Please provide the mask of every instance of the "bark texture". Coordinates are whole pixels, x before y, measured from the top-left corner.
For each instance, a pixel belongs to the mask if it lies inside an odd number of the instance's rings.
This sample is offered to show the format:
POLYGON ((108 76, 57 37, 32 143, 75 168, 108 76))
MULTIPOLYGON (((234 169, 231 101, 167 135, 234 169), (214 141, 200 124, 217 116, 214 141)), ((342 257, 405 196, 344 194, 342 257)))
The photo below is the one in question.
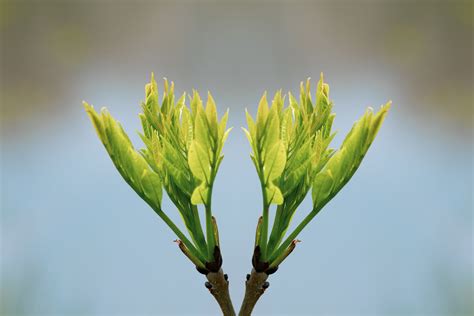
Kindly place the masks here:
POLYGON ((220 268, 218 272, 209 272, 206 276, 208 280, 205 285, 209 290, 214 297, 218 303, 221 309, 224 316, 236 316, 229 293, 229 284, 227 276, 223 272, 220 268))
POLYGON ((268 287, 269 283, 267 282, 268 274, 264 272, 258 272, 254 269, 252 269, 251 275, 247 275, 245 296, 244 297, 240 311, 238 316, 246 316, 251 315, 251 313, 258 300, 268 287))

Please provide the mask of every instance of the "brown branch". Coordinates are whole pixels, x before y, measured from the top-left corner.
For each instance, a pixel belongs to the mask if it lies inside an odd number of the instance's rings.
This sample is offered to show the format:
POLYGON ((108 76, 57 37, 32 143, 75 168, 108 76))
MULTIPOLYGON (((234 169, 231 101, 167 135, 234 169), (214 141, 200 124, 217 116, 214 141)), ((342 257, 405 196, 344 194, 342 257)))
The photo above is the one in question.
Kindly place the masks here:
POLYGON ((228 280, 227 275, 223 273, 222 268, 217 272, 209 272, 206 276, 209 281, 205 283, 206 287, 214 297, 218 303, 221 309, 224 316, 236 316, 229 293, 229 284, 228 280))
POLYGON ((251 313, 258 300, 260 297, 268 287, 269 283, 267 282, 268 274, 264 272, 258 272, 253 268, 251 274, 247 275, 245 296, 244 297, 241 308, 239 312, 239 316, 246 316, 251 315, 251 313))

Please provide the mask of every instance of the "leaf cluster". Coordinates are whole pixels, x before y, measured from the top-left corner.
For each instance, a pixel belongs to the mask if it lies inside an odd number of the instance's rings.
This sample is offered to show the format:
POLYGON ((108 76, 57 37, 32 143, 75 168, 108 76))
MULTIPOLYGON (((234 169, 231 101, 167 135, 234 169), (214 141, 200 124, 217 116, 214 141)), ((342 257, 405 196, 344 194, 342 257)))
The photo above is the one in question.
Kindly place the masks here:
MULTIPOLYGON (((347 183, 360 165, 376 135, 390 107, 390 101, 375 114, 370 107, 353 126, 338 150, 329 147, 335 134, 332 130, 334 120, 333 103, 329 98, 329 87, 321 74, 314 100, 311 95, 310 79, 301 84, 298 99, 289 92, 287 101, 281 90, 276 92, 270 104, 265 92, 260 101, 255 119, 246 111, 248 128, 244 130, 252 149, 251 158, 254 164, 260 181, 263 199, 262 215, 257 226, 253 263, 258 271, 274 271, 294 248, 297 242, 296 237, 314 217, 347 183), (291 233, 287 234, 294 214, 311 189, 313 208, 291 233), (270 228, 270 207, 275 207, 275 218, 270 228)), ((193 90, 186 106, 186 93, 175 99, 173 82, 164 81, 163 95, 160 102, 157 84, 152 74, 150 82, 145 86, 145 99, 141 105, 142 111, 139 115, 142 127, 140 136, 146 146, 139 150, 135 149, 120 123, 104 108, 98 113, 88 104, 84 102, 84 106, 100 138, 119 173, 141 198, 145 200, 175 233, 179 237, 178 246, 200 271, 214 271, 219 269, 221 262, 217 224, 212 212, 212 193, 214 181, 223 158, 222 149, 230 131, 227 127, 228 110, 222 117, 218 117, 215 101, 209 92, 205 105, 197 91, 193 90), (177 208, 185 225, 187 234, 183 233, 170 219, 162 209, 162 192, 163 188, 177 208), (201 223, 199 205, 205 210, 205 234, 201 223)))
POLYGON ((141 138, 146 147, 136 152, 120 124, 104 108, 99 115, 94 111, 93 107, 85 103, 86 110, 111 158, 120 173, 132 187, 165 221, 181 239, 179 244, 184 253, 195 263, 198 268, 205 269, 207 265, 216 261, 215 254, 219 244, 217 226, 211 210, 212 188, 220 164, 223 158, 222 149, 230 129, 226 129, 228 112, 219 120, 214 99, 209 92, 205 108, 198 92, 194 91, 189 99, 190 107, 186 106, 186 93, 175 99, 173 82, 164 81, 164 90, 161 103, 159 99, 157 84, 153 76, 145 88, 145 100, 141 105, 142 111, 139 115, 142 126, 141 138), (162 187, 179 211, 191 240, 186 237, 167 217, 161 209, 162 187), (203 205, 206 211, 206 238, 203 232, 198 207, 199 203, 203 205))
POLYGON ((299 227, 283 242, 293 216, 311 188, 313 192, 313 210, 308 216, 314 217, 314 211, 322 208, 346 184, 357 169, 374 138, 391 104, 384 105, 376 115, 369 109, 354 126, 337 152, 329 146, 335 134, 332 130, 335 115, 332 111, 333 103, 329 98, 329 86, 325 83, 322 74, 317 86, 314 102, 311 95, 309 78, 305 84, 301 83, 299 101, 289 92, 289 102, 285 107, 285 98, 279 90, 274 96, 271 106, 269 108, 265 92, 260 102, 255 121, 247 111, 248 129, 244 129, 252 149, 251 158, 254 164, 261 183, 263 199, 263 215, 257 228, 256 251, 260 269, 276 268, 294 248, 294 238, 307 223, 299 227), (270 236, 268 236, 269 217, 268 210, 272 204, 276 204, 276 212, 270 236))

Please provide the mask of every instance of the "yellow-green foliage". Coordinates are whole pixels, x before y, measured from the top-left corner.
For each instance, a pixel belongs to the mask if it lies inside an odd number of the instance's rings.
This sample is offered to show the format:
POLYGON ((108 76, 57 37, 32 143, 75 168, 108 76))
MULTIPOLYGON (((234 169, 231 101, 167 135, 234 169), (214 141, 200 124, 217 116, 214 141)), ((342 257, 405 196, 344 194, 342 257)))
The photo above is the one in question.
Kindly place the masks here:
POLYGON ((281 249, 277 249, 286 233, 295 211, 312 187, 314 208, 322 207, 326 203, 344 186, 357 169, 374 138, 391 104, 387 103, 376 115, 369 109, 355 125, 340 148, 336 151, 328 147, 335 134, 331 130, 335 115, 332 111, 333 104, 329 97, 329 86, 325 83, 322 74, 317 86, 315 102, 310 94, 310 81, 300 85, 300 96, 298 101, 290 92, 288 104, 285 106, 285 98, 280 91, 276 92, 270 108, 264 94, 258 106, 256 121, 246 112, 248 129, 244 129, 252 149, 251 158, 255 166, 261 183, 264 204, 263 219, 259 229, 259 239, 258 244, 262 250, 262 259, 267 260, 281 254, 281 249), (268 209, 269 204, 276 204, 277 208, 270 238, 267 241, 268 209))
POLYGON ((134 149, 128 137, 119 123, 104 108, 99 115, 86 102, 84 105, 99 135, 116 167, 130 186, 156 210, 161 210, 161 193, 163 187, 179 211, 198 253, 190 254, 205 260, 212 260, 213 248, 216 244, 217 231, 213 228, 210 208, 212 187, 220 164, 223 158, 222 149, 230 129, 226 129, 228 111, 219 122, 215 102, 209 92, 205 108, 197 91, 193 91, 189 108, 186 104, 186 93, 175 101, 174 84, 165 80, 162 100, 160 106, 157 84, 152 74, 151 81, 145 87, 146 98, 142 105, 143 112, 139 114, 143 130, 140 135, 146 146, 138 152, 134 149), (206 218, 208 233, 208 241, 204 237, 196 204, 206 205, 206 218))
POLYGON ((184 93, 178 101, 174 102, 174 85, 169 86, 166 80, 163 99, 161 109, 158 105, 158 94, 154 78, 146 87, 146 101, 142 104, 143 112, 140 116, 144 132, 141 136, 146 145, 142 152, 152 168, 162 175, 164 186, 169 195, 174 199, 184 196, 188 197, 193 204, 209 204, 210 192, 219 166, 222 160, 222 148, 230 130, 226 130, 228 112, 218 121, 215 102, 209 92, 205 109, 198 92, 194 90, 190 102, 191 108, 186 107, 184 93))
POLYGON ((161 182, 160 178, 148 165, 143 157, 136 151, 122 127, 110 114, 104 107, 99 115, 92 106, 84 102, 85 108, 96 130, 98 135, 105 147, 117 169, 128 184, 142 197, 154 207, 160 208, 162 196, 161 182))
MULTIPOLYGON (((255 119, 246 111, 248 128, 244 129, 252 149, 251 157, 260 179, 263 197, 263 216, 259 222, 255 245, 260 249, 259 260, 273 267, 281 262, 295 247, 293 240, 325 204, 333 198, 354 174, 374 139, 390 107, 390 101, 375 113, 370 109, 356 122, 338 150, 328 148, 334 136, 332 127, 335 115, 332 111, 333 104, 329 97, 329 86, 325 83, 322 74, 316 89, 315 100, 311 96, 309 79, 305 84, 301 83, 299 101, 289 92, 287 101, 279 90, 268 105, 266 92, 261 98, 255 119), (312 189, 313 209, 288 237, 283 241, 293 216, 310 189, 312 189), (276 213, 270 236, 268 236, 269 207, 276 204, 276 213)), ((203 268, 206 262, 217 262, 215 248, 219 243, 217 225, 211 210, 212 189, 217 172, 223 158, 222 149, 230 130, 226 128, 228 117, 228 111, 219 119, 214 98, 208 93, 205 107, 198 92, 194 90, 189 99, 189 108, 186 104, 186 93, 175 99, 173 83, 165 80, 163 95, 160 103, 157 84, 152 75, 151 81, 145 86, 145 100, 141 106, 143 111, 139 115, 143 130, 140 134, 146 148, 136 151, 123 129, 105 108, 98 114, 92 106, 84 102, 85 109, 114 164, 127 183, 145 200, 182 240, 180 247, 198 267, 203 268), (180 212, 192 242, 188 239, 161 209, 162 187, 180 212), (198 204, 204 205, 206 220, 206 238, 201 226, 198 204)))
POLYGON ((297 199, 302 191, 307 190, 311 185, 311 180, 327 161, 332 151, 327 148, 332 137, 331 128, 334 117, 331 113, 332 103, 329 102, 328 95, 329 87, 320 80, 317 91, 316 104, 313 105, 309 91, 310 85, 308 80, 305 86, 301 85, 300 103, 289 93, 289 105, 284 107, 285 100, 279 90, 275 95, 269 109, 265 93, 260 101, 255 122, 247 111, 248 130, 244 129, 253 150, 251 157, 256 167, 260 179, 265 189, 263 193, 268 203, 279 205, 297 199))
POLYGON ((369 108, 359 120, 354 125, 337 152, 331 157, 322 171, 317 174, 313 182, 313 202, 316 208, 324 203, 338 192, 350 179, 357 169, 374 139, 390 107, 390 102, 380 108, 378 113, 374 114, 372 109, 369 108))

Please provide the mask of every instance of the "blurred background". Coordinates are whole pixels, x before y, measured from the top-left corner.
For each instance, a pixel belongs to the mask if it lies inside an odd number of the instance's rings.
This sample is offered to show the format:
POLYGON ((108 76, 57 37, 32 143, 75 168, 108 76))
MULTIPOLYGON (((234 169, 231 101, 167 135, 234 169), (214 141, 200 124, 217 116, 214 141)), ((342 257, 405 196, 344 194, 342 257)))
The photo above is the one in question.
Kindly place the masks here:
MULTIPOLYGON (((175 246, 172 233, 118 175, 84 112, 81 100, 109 108, 140 148, 138 111, 150 73, 175 81, 178 94, 196 87, 202 95, 211 90, 222 114, 228 106, 233 130, 224 149, 226 157, 219 172, 213 202, 220 229, 225 271, 229 274, 234 304, 238 307, 243 297, 245 274, 250 271, 255 224, 260 213, 261 195, 257 176, 249 157, 250 149, 240 127, 245 125, 244 107, 253 113, 264 90, 272 94, 278 89, 298 93, 299 82, 313 76, 314 87, 321 70, 331 87, 331 98, 335 103, 337 137, 333 144, 335 148, 367 106, 377 107, 391 98, 394 104, 377 138, 354 178, 300 235, 301 244, 270 280, 270 288, 257 305, 255 315, 474 315, 473 286, 473 227, 472 204, 473 157, 473 45, 473 2, 448 1, 191 2, 115 1, 0 1, 1 68, 1 315, 217 315, 220 309, 204 287, 204 279, 175 246)), ((308 199, 299 209, 293 223, 298 223, 311 207, 308 199)), ((180 220, 175 207, 166 199, 164 207, 173 219, 180 220)))

